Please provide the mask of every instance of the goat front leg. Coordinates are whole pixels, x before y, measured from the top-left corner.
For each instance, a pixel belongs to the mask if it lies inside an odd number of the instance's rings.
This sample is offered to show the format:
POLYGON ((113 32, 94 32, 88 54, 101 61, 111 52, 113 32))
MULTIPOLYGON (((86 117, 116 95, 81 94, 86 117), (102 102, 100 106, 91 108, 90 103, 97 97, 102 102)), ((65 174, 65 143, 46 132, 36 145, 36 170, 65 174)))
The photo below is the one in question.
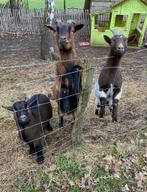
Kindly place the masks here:
POLYGON ((47 127, 47 129, 49 132, 53 131, 53 129, 50 123, 50 122, 49 120, 47 127))
POLYGON ((113 102, 112 116, 112 122, 117 122, 117 118, 118 108, 118 104, 119 100, 118 99, 114 99, 113 102))
POLYGON ((99 115, 100 102, 100 98, 98 97, 96 97, 95 106, 95 115, 99 115))
POLYGON ((63 113, 61 112, 59 104, 58 105, 58 109, 59 123, 59 128, 63 128, 64 126, 63 113))
POLYGON ((63 115, 59 115, 59 128, 63 128, 64 126, 64 124, 63 115))
POLYGON ((43 148, 41 144, 39 146, 38 144, 35 148, 37 157, 36 162, 37 160, 38 164, 42 164, 44 161, 44 159, 43 148))
POLYGON ((100 99, 100 108, 99 117, 102 118, 104 117, 105 113, 105 112, 106 98, 102 97, 100 99))
POLYGON ((35 153, 35 148, 33 143, 32 142, 28 144, 30 148, 29 150, 29 154, 34 155, 35 153))

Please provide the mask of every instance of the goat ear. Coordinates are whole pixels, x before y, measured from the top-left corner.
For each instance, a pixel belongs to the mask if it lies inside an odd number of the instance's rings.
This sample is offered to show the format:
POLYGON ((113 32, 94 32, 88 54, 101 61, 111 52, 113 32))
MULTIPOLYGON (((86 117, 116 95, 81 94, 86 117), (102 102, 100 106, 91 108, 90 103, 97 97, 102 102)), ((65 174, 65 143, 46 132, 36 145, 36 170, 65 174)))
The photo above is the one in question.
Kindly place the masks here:
POLYGON ((53 26, 45 24, 45 26, 54 32, 56 32, 56 30, 53 26))
POLYGON ((79 25, 75 25, 74 28, 74 32, 75 32, 83 28, 84 26, 84 24, 77 24, 79 25))
POLYGON ((14 111, 12 106, 3 106, 2 104, 2 108, 3 108, 10 111, 14 111))
POLYGON ((104 38, 106 42, 110 45, 111 43, 111 38, 106 35, 104 35, 104 38))

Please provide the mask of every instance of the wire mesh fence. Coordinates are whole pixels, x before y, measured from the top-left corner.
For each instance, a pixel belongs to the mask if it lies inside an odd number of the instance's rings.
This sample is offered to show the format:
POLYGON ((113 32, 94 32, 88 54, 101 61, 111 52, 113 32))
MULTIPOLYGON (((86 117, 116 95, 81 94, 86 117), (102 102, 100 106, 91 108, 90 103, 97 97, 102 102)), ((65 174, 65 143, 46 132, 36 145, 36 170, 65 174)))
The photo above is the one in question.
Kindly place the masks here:
MULTIPOLYGON (((63 129, 58 128, 59 119, 58 118, 56 100, 51 101, 53 107, 54 115, 51 121, 54 131, 49 133, 45 131, 42 137, 45 139, 44 153, 45 157, 45 166, 50 166, 54 160, 54 154, 60 154, 66 151, 66 149, 72 145, 73 136, 72 133, 73 124, 81 118, 84 118, 82 126, 82 135, 85 142, 95 144, 105 143, 110 140, 117 140, 122 139, 130 135, 141 127, 146 125, 145 113, 146 111, 146 82, 147 84, 146 73, 147 68, 146 59, 146 49, 143 49, 126 53, 123 63, 120 66, 124 79, 123 89, 124 91, 122 100, 120 101, 119 118, 119 122, 115 124, 111 122, 111 116, 108 110, 106 112, 106 116, 103 120, 94 115, 95 98, 94 93, 94 86, 100 72, 108 57, 104 53, 101 57, 101 50, 98 57, 93 57, 91 59, 80 58, 83 66, 83 76, 85 76, 88 70, 94 69, 93 80, 91 84, 92 86, 92 90, 85 113, 82 114, 74 120, 70 116, 66 117, 65 126, 63 129), (90 66, 84 64, 87 59, 90 66)), ((38 91, 47 94, 51 92, 51 87, 57 76, 54 75, 55 63, 48 63, 44 62, 16 65, 9 63, 0 66, 0 73, 3 75, 9 74, 1 81, 0 96, 1 105, 9 105, 11 100, 16 100, 17 96, 21 98, 22 94, 26 93, 29 97, 38 92, 38 91), (20 73, 19 78, 15 78, 15 73, 20 73)), ((29 170, 36 169, 36 164, 33 157, 27 154, 27 147, 18 137, 18 130, 13 119, 13 115, 1 107, 0 140, 0 148, 1 182, 1 186, 4 188, 8 182, 11 186, 11 181, 18 175, 29 170)), ((92 48, 89 52, 93 52, 92 48)))

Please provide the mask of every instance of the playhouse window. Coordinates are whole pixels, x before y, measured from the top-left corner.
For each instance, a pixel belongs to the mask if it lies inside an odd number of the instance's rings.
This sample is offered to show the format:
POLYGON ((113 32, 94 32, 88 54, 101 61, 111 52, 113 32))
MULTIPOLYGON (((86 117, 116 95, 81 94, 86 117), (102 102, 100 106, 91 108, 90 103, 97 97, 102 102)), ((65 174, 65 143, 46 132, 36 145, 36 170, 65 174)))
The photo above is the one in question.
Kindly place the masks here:
POLYGON ((95 28, 100 28, 98 27, 103 28, 109 28, 111 19, 111 13, 106 13, 102 14, 99 14, 95 16, 95 28))
POLYGON ((128 15, 116 15, 115 23, 115 27, 125 27, 126 26, 127 16, 128 15))

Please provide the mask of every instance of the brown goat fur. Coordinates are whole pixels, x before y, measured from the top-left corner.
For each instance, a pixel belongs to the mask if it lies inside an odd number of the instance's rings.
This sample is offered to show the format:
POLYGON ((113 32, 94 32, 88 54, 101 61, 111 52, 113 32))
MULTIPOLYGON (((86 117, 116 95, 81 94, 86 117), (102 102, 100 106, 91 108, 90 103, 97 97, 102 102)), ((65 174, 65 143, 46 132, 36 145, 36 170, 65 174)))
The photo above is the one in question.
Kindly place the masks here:
POLYGON ((74 37, 75 32, 81 29, 81 28, 85 25, 81 24, 76 25, 73 21, 68 21, 64 22, 58 21, 60 22, 56 22, 56 26, 55 27, 48 25, 46 25, 47 27, 56 33, 56 40, 60 55, 60 61, 56 63, 56 73, 57 77, 54 83, 53 88, 53 98, 58 100, 58 112, 60 121, 59 126, 63 128, 63 114, 65 113, 69 114, 71 110, 73 115, 75 113, 74 112, 78 105, 79 97, 78 93, 79 94, 81 90, 82 84, 81 70, 80 61, 78 58, 75 46, 74 37), (77 95, 73 95, 76 94, 77 92, 77 95))

